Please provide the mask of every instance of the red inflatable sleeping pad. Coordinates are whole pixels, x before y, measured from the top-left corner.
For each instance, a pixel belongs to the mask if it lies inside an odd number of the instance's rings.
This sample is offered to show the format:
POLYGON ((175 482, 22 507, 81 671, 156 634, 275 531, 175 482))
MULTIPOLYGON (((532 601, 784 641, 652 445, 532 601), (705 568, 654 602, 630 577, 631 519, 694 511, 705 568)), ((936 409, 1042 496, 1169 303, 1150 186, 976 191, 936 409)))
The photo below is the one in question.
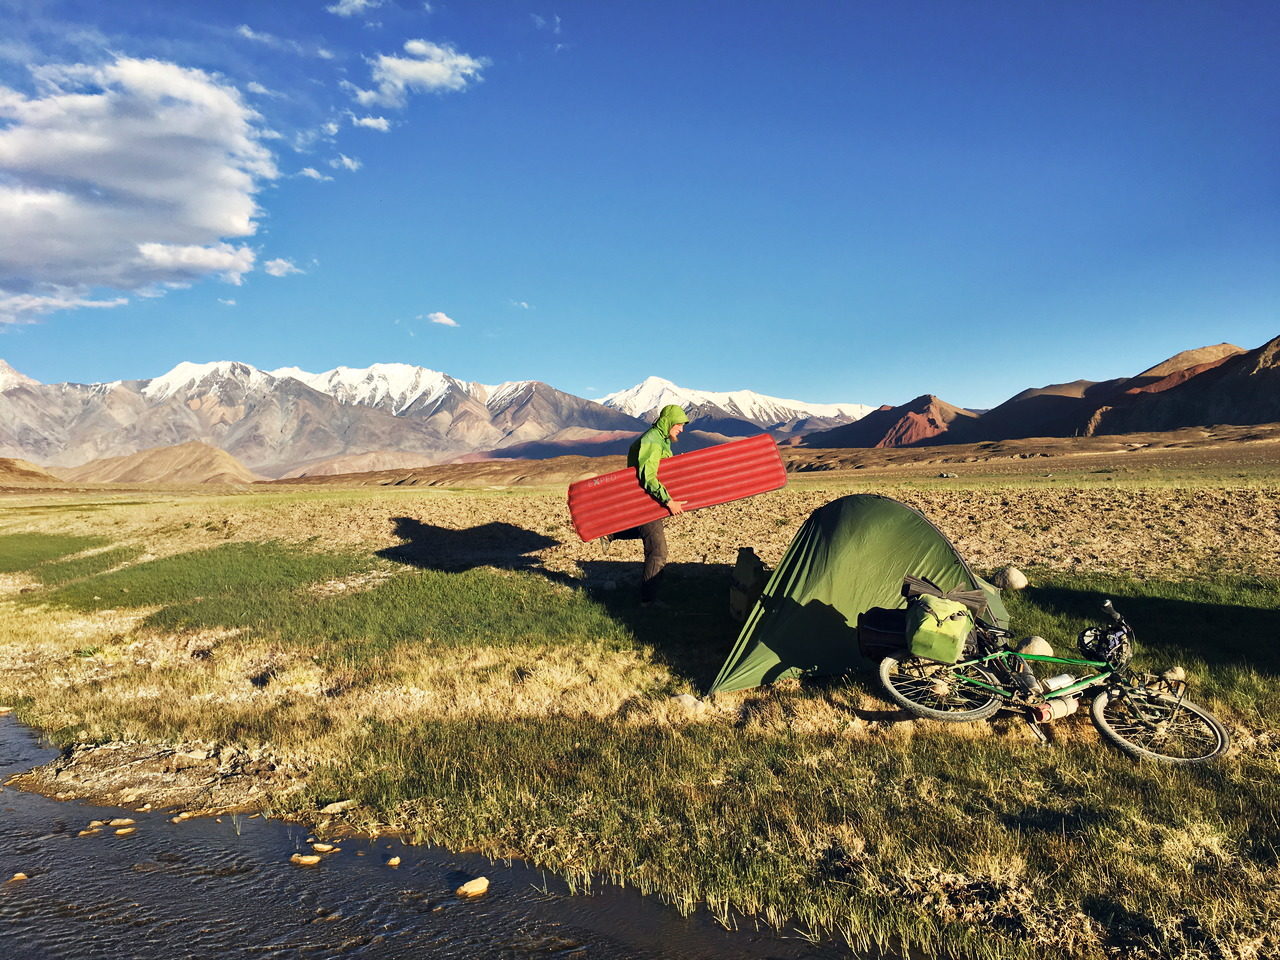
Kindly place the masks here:
MULTIPOLYGON (((766 433, 751 438, 734 441, 664 459, 659 466, 658 477, 673 498, 684 502, 686 510, 722 504, 779 488, 787 483, 786 471, 774 440, 766 433)), ((575 529, 583 541, 618 532, 669 515, 667 509, 641 488, 634 467, 575 482, 568 488, 568 503, 575 529)))

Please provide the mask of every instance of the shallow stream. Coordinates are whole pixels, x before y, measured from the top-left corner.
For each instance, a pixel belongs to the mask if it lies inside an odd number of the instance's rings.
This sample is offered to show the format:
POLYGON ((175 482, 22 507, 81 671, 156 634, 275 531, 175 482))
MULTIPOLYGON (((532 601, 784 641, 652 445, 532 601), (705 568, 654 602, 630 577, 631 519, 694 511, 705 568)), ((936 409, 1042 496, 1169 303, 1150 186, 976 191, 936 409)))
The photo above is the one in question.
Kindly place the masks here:
MULTIPOLYGON (((0 954, 7 960, 92 960, 173 960, 180 957, 241 958, 305 957, 310 958, 699 958, 848 958, 852 954, 833 945, 817 945, 745 923, 728 931, 703 911, 690 917, 630 889, 606 885, 592 895, 570 895, 563 882, 517 862, 511 864, 385 839, 347 839, 316 867, 297 867, 288 860, 293 853, 310 853, 302 825, 248 817, 194 818, 175 825, 163 812, 143 813, 54 800, 8 787, 0 794, 0 954), (136 819, 134 834, 77 837, 91 820, 136 819), (452 891, 477 875, 492 881, 486 896, 462 901, 452 891), (386 864, 393 855, 402 859, 397 868, 386 864), (19 871, 29 879, 9 881, 19 871)), ((0 782, 57 756, 11 717, 0 717, 0 782)))

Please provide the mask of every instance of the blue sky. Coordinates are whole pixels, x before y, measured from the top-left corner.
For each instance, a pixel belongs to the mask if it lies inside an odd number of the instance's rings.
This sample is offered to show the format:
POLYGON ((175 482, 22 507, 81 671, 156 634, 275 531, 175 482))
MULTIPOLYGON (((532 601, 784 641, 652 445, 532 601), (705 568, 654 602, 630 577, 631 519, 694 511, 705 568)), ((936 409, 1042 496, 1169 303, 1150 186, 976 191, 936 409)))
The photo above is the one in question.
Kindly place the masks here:
POLYGON ((267 369, 411 362, 482 382, 532 378, 595 397, 655 374, 701 390, 743 389, 813 401, 900 402, 927 391, 964 406, 989 407, 1029 385, 1132 374, 1180 350, 1226 340, 1251 348, 1280 333, 1280 11, 1274 2, 571 2, 299 0, 271 3, 0 1, 0 358, 42 381, 155 377, 182 360, 239 359, 267 369))

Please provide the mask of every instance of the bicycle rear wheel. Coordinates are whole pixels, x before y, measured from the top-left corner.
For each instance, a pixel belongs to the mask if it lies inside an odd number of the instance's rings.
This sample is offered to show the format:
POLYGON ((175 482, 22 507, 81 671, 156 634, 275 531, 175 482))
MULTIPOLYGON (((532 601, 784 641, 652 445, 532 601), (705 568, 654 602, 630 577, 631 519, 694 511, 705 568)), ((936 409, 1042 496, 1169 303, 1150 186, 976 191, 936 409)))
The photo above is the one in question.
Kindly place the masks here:
POLYGON ((879 676, 886 691, 893 701, 917 716, 949 722, 965 722, 985 719, 996 713, 1003 699, 991 691, 965 682, 963 677, 993 685, 997 682, 988 672, 974 665, 954 666, 911 656, 905 652, 884 658, 879 665, 879 676))
POLYGON ((1115 746, 1134 757, 1173 763, 1195 763, 1208 761, 1224 754, 1230 744, 1229 734, 1219 721, 1203 708, 1185 700, 1180 700, 1167 694, 1131 688, 1114 697, 1106 689, 1096 696, 1091 705, 1091 718, 1102 736, 1115 746))

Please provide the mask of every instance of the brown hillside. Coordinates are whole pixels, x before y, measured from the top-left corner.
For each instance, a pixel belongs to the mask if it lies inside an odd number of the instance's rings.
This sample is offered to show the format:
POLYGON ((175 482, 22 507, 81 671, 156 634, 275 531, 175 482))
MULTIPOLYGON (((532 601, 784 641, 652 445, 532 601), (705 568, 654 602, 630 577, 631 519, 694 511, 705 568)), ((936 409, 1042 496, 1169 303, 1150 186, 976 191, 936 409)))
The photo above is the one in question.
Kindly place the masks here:
POLYGON ((1076 435, 1082 432, 1094 412, 1118 393, 1130 382, 1126 377, 1100 382, 1081 380, 1025 390, 974 420, 959 424, 936 442, 951 443, 969 443, 1021 438, 1076 435))
POLYGON ((330 476, 423 467, 438 462, 440 458, 425 454, 389 450, 327 458, 300 465, 282 475, 281 479, 317 476, 330 476))
POLYGON ((41 485, 60 482, 58 477, 38 466, 25 460, 13 458, 0 458, 0 485, 41 485))
POLYGON ((809 434, 802 442, 802 446, 828 448, 855 447, 877 448, 906 446, 926 442, 947 432, 955 422, 976 419, 976 415, 970 411, 950 404, 935 396, 926 394, 898 407, 882 406, 857 422, 830 430, 809 434))
POLYGON ((1194 376, 1181 380, 1174 373, 1167 386, 1160 382, 1097 411, 1090 426, 1095 434, 1113 434, 1219 424, 1263 424, 1280 420, 1280 336, 1254 350, 1230 355, 1201 365, 1194 376))
POLYGON ((1134 379, 1160 379, 1190 368, 1223 360, 1246 352, 1244 348, 1224 342, 1219 344, 1183 351, 1164 361, 1138 374, 1134 379))
POLYGON ((176 484, 213 483, 248 484, 261 479, 232 456, 224 451, 200 442, 188 442, 180 445, 154 448, 126 456, 100 459, 72 468, 55 468, 54 475, 64 480, 75 482, 106 483, 172 483, 176 484))

